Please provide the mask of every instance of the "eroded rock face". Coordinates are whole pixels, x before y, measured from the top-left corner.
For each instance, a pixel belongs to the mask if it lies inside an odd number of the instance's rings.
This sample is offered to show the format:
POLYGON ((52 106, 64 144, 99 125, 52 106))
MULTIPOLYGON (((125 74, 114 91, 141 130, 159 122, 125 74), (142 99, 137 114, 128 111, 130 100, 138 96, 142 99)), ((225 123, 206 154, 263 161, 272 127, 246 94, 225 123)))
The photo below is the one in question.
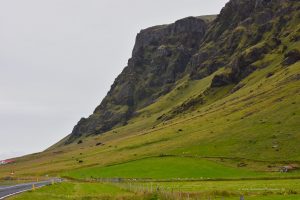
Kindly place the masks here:
POLYGON ((171 34, 171 35, 184 34, 198 33, 200 35, 204 36, 207 26, 206 22, 203 20, 199 18, 193 17, 189 17, 177 21, 173 24, 169 26, 169 30, 171 34))
MULTIPOLYGON (((285 25, 289 22, 291 13, 299 12, 299 5, 296 0, 230 0, 214 21, 205 21, 198 17, 190 17, 179 20, 172 24, 150 27, 138 33, 132 55, 122 73, 116 78, 107 95, 91 116, 81 119, 75 127, 66 143, 70 143, 82 136, 104 133, 114 127, 124 125, 135 113, 139 109, 151 104, 158 98, 168 93, 175 85, 176 81, 187 75, 192 79, 201 79, 215 72, 222 67, 226 68, 226 73, 217 75, 212 79, 211 87, 220 87, 231 84, 237 84, 244 78, 256 70, 255 62, 261 59, 267 54, 282 45, 282 41, 278 38, 284 34, 285 25)), ((299 52, 293 51, 285 53, 283 64, 289 65, 299 61, 299 52)), ((201 102, 202 98, 198 101, 192 101, 180 107, 181 111, 201 102)), ((295 33, 290 39, 296 42, 299 38, 299 34, 295 33)))
POLYGON ((132 58, 129 58, 128 65, 116 79, 107 95, 89 118, 80 120, 73 130, 67 143, 70 143, 79 137, 84 135, 99 134, 109 130, 113 127, 126 124, 127 120, 133 115, 136 109, 141 108, 152 103, 159 97, 170 91, 174 85, 175 81, 181 78, 184 74, 191 57, 197 50, 199 45, 205 34, 208 25, 201 19, 194 17, 189 17, 177 21, 173 24, 153 27, 143 30, 137 35, 135 45, 132 54, 132 58))
POLYGON ((243 79, 256 70, 256 67, 252 64, 257 61, 261 59, 269 50, 270 52, 270 48, 267 44, 262 46, 253 48, 247 51, 247 53, 239 54, 241 55, 236 56, 229 65, 230 70, 231 71, 226 73, 217 75, 213 78, 211 85, 213 87, 219 87, 231 84, 236 84, 243 79))
POLYGON ((220 87, 228 85, 233 83, 234 81, 231 74, 221 74, 214 76, 214 77, 211 84, 212 87, 220 87))
POLYGON ((193 35, 197 35, 201 38, 203 37, 207 29, 207 25, 205 21, 201 19, 194 17, 189 17, 176 21, 174 24, 158 26, 153 27, 143 30, 137 35, 135 44, 132 55, 133 57, 140 56, 144 48, 150 45, 157 46, 158 44, 162 44, 170 42, 172 43, 172 37, 177 38, 181 34, 181 40, 184 44, 182 45, 188 45, 187 43, 193 42, 193 38, 188 39, 185 37, 193 35))
POLYGON ((288 66, 293 64, 299 61, 300 59, 300 54, 299 50, 295 49, 292 50, 288 52, 284 55, 284 59, 283 64, 286 66, 288 66))

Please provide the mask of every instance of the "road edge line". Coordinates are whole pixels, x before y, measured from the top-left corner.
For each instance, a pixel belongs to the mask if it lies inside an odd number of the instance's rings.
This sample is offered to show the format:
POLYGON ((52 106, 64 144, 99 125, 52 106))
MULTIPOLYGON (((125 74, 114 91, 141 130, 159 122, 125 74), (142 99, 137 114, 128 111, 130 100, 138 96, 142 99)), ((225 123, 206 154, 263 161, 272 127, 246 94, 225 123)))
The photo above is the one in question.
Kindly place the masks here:
MULTIPOLYGON (((7 198, 11 196, 12 196, 25 192, 32 190, 33 189, 28 189, 20 191, 4 196, 2 197, 0 197, 0 200, 7 198)), ((35 188, 38 189, 42 187, 43 187, 45 186, 40 186, 35 188)))

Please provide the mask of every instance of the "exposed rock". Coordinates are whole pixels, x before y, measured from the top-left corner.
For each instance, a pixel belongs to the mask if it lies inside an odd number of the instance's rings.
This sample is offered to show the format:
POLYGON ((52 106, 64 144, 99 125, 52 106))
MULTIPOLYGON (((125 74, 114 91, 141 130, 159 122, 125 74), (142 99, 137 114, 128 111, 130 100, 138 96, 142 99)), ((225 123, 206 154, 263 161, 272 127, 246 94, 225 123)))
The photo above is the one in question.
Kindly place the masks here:
POLYGON ((212 87, 219 87, 227 85, 232 84, 234 81, 231 75, 232 74, 220 74, 215 76, 214 77, 212 81, 211 86, 212 87))
POLYGON ((236 165, 239 167, 245 167, 249 164, 247 164, 243 162, 239 163, 236 165))
POLYGON ((294 49, 290 51, 285 54, 284 57, 283 65, 288 66, 293 64, 299 61, 300 59, 300 54, 299 50, 295 49, 294 49))
MULTIPOLYGON (((193 17, 189 17, 177 21, 173 24, 153 27, 143 30, 138 34, 136 38, 136 42, 133 51, 133 56, 140 55, 139 53, 142 53, 143 48, 144 48, 149 45, 153 45, 155 46, 160 43, 163 44, 173 39, 172 36, 176 37, 181 34, 184 34, 182 40, 185 36, 186 33, 188 35, 199 34, 200 38, 202 38, 206 32, 207 26, 206 22, 199 18, 193 17)), ((184 38, 187 40, 181 42, 185 43, 189 43, 188 45, 193 42, 193 38, 184 38)), ((197 45, 197 43, 194 44, 197 45)))
POLYGON ((270 21, 273 17, 273 13, 271 9, 267 9, 263 11, 258 13, 256 17, 255 18, 255 23, 259 24, 261 24, 259 25, 264 24, 270 21))
POLYGON ((157 48, 157 56, 160 57, 170 56, 171 55, 171 51, 164 45, 161 45, 161 46, 157 48))
MULTIPOLYGON (((82 118, 74 128, 66 143, 71 143, 84 136, 104 133, 118 126, 126 125, 128 120, 137 114, 139 109, 151 104, 174 88, 178 80, 188 76, 192 79, 201 79, 212 74, 224 66, 226 73, 217 75, 212 79, 211 87, 220 87, 231 84, 237 84, 231 92, 235 92, 243 86, 239 82, 261 66, 255 66, 255 63, 269 53, 280 48, 282 52, 285 52, 283 35, 292 41, 299 41, 299 32, 285 29, 286 24, 291 20, 290 13, 297 13, 299 7, 296 0, 230 0, 215 19, 207 20, 200 17, 189 17, 179 20, 172 24, 151 27, 143 30, 137 35, 132 55, 123 71, 115 80, 110 90, 91 116, 87 118, 82 118)), ((164 120, 186 111, 205 102, 203 97, 198 96, 185 102, 174 110, 162 116, 159 120, 164 120)), ((290 65, 300 60, 300 54, 298 50, 293 50, 285 54, 283 64, 290 65)))
POLYGON ((69 138, 66 142, 67 144, 72 142, 77 138, 86 135, 100 134, 112 129, 115 126, 127 125, 127 120, 131 118, 136 110, 152 103, 158 98, 170 91, 176 81, 183 76, 191 57, 197 50, 199 45, 205 34, 207 27, 206 22, 199 18, 193 17, 189 17, 177 21, 173 24, 153 27, 143 30, 137 35, 135 45, 132 54, 132 58, 128 60, 128 65, 116 79, 110 90, 99 106, 95 110, 93 114, 86 119, 82 118, 74 128, 69 138))

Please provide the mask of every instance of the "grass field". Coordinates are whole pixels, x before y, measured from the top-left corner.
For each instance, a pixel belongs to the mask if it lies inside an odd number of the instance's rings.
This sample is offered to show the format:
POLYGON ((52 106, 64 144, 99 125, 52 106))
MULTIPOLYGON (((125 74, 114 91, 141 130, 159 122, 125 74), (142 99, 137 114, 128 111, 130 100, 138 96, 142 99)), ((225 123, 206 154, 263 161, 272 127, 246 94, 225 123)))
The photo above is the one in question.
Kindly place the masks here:
POLYGON ((37 190, 33 191, 27 192, 19 196, 13 197, 10 199, 38 200, 43 199, 58 200, 63 199, 61 200, 80 199, 95 199, 116 198, 119 196, 127 197, 132 200, 133 196, 132 194, 121 189, 117 187, 111 185, 96 183, 84 183, 66 182, 64 183, 58 184, 51 186, 47 186, 37 190))
POLYGON ((63 174, 64 176, 68 176, 74 178, 85 178, 89 177, 98 178, 111 178, 115 177, 122 178, 147 178, 160 179, 183 178, 226 178, 251 177, 268 176, 268 173, 261 173, 243 169, 241 168, 238 169, 233 167, 226 166, 204 159, 191 158, 179 157, 169 157, 160 157, 143 159, 126 163, 104 167, 97 167, 85 168, 73 171, 63 174))
POLYGON ((153 199, 208 199, 215 200, 219 199, 238 200, 242 196, 248 200, 267 200, 298 199, 300 196, 300 184, 299 180, 258 180, 260 181, 255 180, 251 181, 204 181, 182 182, 167 182, 143 183, 139 182, 125 183, 90 183, 68 182, 45 187, 34 191, 27 192, 18 196, 9 198, 13 200, 37 200, 48 199, 52 200, 61 199, 115 199, 153 199))
MULTIPOLYGON (((180 195, 181 196, 187 196, 188 193, 190 197, 201 199, 210 199, 208 198, 217 199, 239 199, 240 196, 244 196, 246 200, 247 199, 273 199, 271 198, 280 199, 287 199, 292 198, 299 197, 300 188, 300 184, 299 180, 256 180, 248 181, 242 180, 244 181, 209 181, 177 182, 144 183, 135 183, 137 187, 137 191, 140 188, 146 188, 149 190, 150 186, 154 190, 159 190, 169 194, 175 193, 176 196, 180 195), (143 186, 139 185, 142 184, 143 186)), ((135 187, 134 183, 131 188, 135 187)))

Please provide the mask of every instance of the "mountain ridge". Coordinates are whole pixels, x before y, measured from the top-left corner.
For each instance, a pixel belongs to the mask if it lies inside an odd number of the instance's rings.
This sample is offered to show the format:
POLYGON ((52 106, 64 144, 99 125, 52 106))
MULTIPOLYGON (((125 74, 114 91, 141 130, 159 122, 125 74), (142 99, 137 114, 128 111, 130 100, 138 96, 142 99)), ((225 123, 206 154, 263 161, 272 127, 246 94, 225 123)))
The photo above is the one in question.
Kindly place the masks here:
MULTIPOLYGON (((179 109, 172 114, 167 112, 157 120, 168 120, 176 115, 189 109, 196 104, 203 104, 205 98, 210 92, 210 88, 217 88, 233 85, 231 93, 244 86, 239 82, 254 72, 264 68, 269 63, 258 63, 268 54, 275 51, 281 52, 283 60, 294 60, 287 65, 295 64, 299 59, 299 49, 288 50, 282 40, 284 32, 288 32, 286 23, 298 19, 299 2, 291 0, 245 0, 241 1, 231 0, 226 5, 218 16, 212 21, 206 21, 198 17, 189 17, 179 20, 172 24, 155 26, 143 30, 136 36, 136 42, 127 66, 116 79, 107 95, 91 116, 80 120, 64 143, 69 144, 83 137, 105 133, 117 127, 126 126, 129 120, 138 115, 138 111, 152 104, 175 88, 178 81, 186 77, 190 80, 200 80, 211 75, 223 67, 223 72, 215 75, 211 81, 210 87, 203 93, 184 102, 181 106, 172 109, 179 109)), ((295 41, 299 41, 298 31, 290 33, 295 41)))

